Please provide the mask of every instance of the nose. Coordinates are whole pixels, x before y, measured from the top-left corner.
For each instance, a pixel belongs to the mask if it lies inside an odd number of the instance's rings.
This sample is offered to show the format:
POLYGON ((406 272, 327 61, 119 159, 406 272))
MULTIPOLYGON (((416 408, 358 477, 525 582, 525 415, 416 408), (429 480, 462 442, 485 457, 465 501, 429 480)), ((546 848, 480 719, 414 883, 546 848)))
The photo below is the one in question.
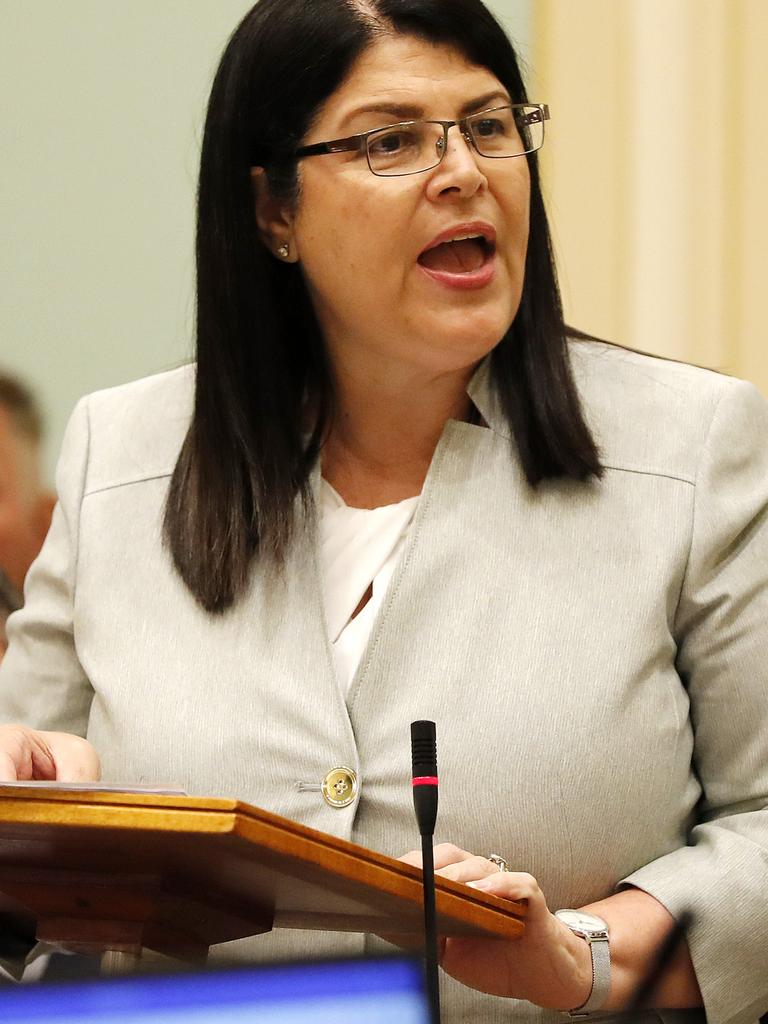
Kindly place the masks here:
POLYGON ((454 125, 448 129, 446 152, 441 161, 429 176, 428 191, 433 198, 446 193, 453 193, 465 197, 470 197, 487 184, 487 180, 478 162, 478 155, 458 126, 454 125))

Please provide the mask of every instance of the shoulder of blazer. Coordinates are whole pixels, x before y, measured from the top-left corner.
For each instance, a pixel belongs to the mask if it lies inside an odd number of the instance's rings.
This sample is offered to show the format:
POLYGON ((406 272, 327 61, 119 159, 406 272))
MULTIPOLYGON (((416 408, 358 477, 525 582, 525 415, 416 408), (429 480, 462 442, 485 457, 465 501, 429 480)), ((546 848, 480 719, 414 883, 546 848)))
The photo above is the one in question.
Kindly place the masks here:
POLYGON ((750 385, 727 375, 685 363, 660 358, 600 342, 573 340, 570 344, 571 361, 586 417, 601 451, 605 468, 672 477, 688 483, 695 482, 703 450, 707 444, 715 414, 724 396, 738 393, 740 388, 752 390, 750 385))
POLYGON ((194 394, 195 364, 188 364, 179 368, 91 394, 83 402, 88 424, 88 463, 85 496, 108 489, 171 475, 192 417, 194 394))
MULTIPOLYGON (((725 394, 749 386, 736 379, 714 371, 637 352, 601 342, 572 340, 569 346, 572 367, 588 423, 599 446, 606 469, 666 476, 693 484, 717 407, 725 394)), ((195 364, 186 366, 92 394, 84 402, 88 415, 89 445, 86 493, 171 476, 193 412, 195 364)), ((502 434, 508 431, 491 392, 485 361, 469 388, 493 429, 502 434)))

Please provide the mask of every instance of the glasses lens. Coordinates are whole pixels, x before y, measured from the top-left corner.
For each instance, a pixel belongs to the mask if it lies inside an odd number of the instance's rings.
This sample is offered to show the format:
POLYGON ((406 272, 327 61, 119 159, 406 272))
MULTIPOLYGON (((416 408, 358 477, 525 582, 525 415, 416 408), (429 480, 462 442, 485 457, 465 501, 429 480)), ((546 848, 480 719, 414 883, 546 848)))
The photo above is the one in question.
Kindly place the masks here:
POLYGON ((468 123, 474 143, 479 153, 484 156, 501 158, 522 155, 539 149, 543 143, 544 135, 544 120, 542 111, 536 106, 518 106, 513 108, 504 107, 482 112, 469 119, 468 123))
POLYGON ((414 173, 435 166, 439 163, 444 136, 442 125, 426 122, 415 122, 392 126, 372 133, 367 140, 368 159, 371 170, 378 175, 400 175, 414 173))

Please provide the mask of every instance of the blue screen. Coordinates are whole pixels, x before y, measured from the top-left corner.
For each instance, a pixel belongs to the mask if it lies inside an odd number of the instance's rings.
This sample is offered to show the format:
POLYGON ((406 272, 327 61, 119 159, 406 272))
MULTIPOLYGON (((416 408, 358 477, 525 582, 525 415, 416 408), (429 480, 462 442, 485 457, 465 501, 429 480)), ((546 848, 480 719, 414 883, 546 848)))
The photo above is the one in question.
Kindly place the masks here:
POLYGON ((417 961, 394 958, 235 968, 169 976, 154 975, 0 988, 0 1020, 5 1024, 48 1022, 52 1024, 166 1024, 184 1021, 193 1024, 236 1024, 255 1021, 265 1024, 405 1024, 429 1024, 422 968, 417 961))

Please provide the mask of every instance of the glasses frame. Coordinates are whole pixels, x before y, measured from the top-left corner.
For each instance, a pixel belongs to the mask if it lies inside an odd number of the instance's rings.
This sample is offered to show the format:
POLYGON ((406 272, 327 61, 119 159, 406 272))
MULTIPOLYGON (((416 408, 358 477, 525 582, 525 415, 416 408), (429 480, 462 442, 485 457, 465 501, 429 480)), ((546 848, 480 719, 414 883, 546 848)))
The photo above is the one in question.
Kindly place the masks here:
MULTIPOLYGON (((548 104, 526 103, 521 104, 506 104, 476 112, 456 120, 414 120, 395 123, 343 138, 303 146, 293 152, 294 159, 302 159, 310 156, 325 155, 346 152, 365 152, 369 169, 375 176, 386 177, 408 176, 432 170, 442 162, 448 150, 448 132, 451 127, 458 126, 466 143, 480 155, 488 159, 509 159, 535 152, 543 146, 544 136, 542 132, 542 143, 534 149, 525 150, 521 153, 502 156, 484 154, 478 147, 469 124, 473 119, 502 110, 518 111, 526 109, 530 111, 523 119, 525 125, 541 123, 551 119, 548 104), (419 124, 436 124, 443 128, 443 138, 437 140, 437 157, 434 163, 418 170, 386 174, 374 170, 371 164, 368 142, 370 137, 392 129, 410 127, 419 124)), ((519 123, 517 114, 514 119, 519 123)))

